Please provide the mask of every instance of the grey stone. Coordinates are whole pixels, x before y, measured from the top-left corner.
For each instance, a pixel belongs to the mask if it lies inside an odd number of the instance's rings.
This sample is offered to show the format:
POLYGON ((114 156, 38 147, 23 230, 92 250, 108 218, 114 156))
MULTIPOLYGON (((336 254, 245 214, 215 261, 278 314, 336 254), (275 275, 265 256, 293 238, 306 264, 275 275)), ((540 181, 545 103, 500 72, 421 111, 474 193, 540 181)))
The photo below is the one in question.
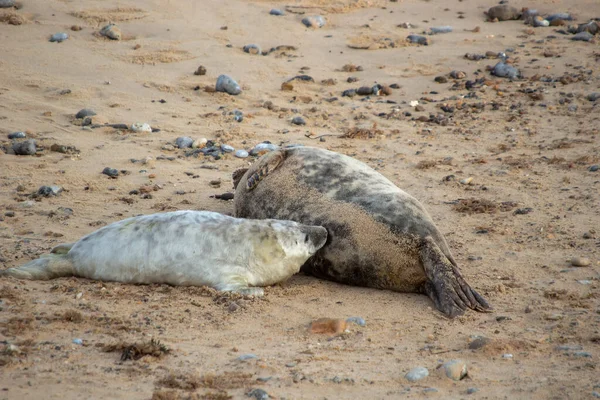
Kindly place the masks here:
POLYGON ((304 118, 300 116, 297 116, 293 118, 291 122, 296 125, 306 125, 306 122, 304 118))
POLYGON ((93 116, 97 115, 96 112, 90 109, 83 108, 85 109, 82 109, 74 116, 78 119, 82 119, 89 116, 93 116))
POLYGON ((27 137, 25 136, 27 135, 23 132, 19 131, 20 132, 15 132, 11 133, 8 135, 8 139, 19 139, 27 137))
POLYGON ((282 11, 283 10, 278 9, 271 9, 269 14, 271 15, 278 16, 282 16, 286 14, 282 11))
POLYGON ((588 95, 587 98, 590 101, 595 101, 599 99, 600 99, 600 92, 595 92, 588 95))
POLYGON ((261 55, 262 53, 261 48, 259 45, 255 44, 248 44, 243 47, 243 51, 250 54, 261 55))
POLYGON ((191 148, 194 141, 192 138, 188 137, 178 137, 175 142, 176 146, 181 149, 187 148, 191 148))
POLYGON ((15 6, 15 0, 0 0, 0 8, 10 8, 15 6))
POLYGON ((235 149, 231 146, 226 144, 222 144, 220 147, 223 152, 227 153, 231 153, 235 151, 235 149))
POLYGON ((63 188, 59 186, 55 185, 50 185, 52 186, 42 186, 38 189, 37 194, 44 197, 56 196, 60 194, 63 190, 63 188))
POLYGON ((600 168, 600 166, 598 165, 593 165, 588 168, 588 170, 591 172, 595 172, 599 170, 600 168))
POLYGON ((255 156, 264 151, 273 151, 278 149, 279 147, 270 143, 261 143, 257 145, 250 151, 250 155, 255 156))
POLYGON ((250 155, 249 154, 246 150, 240 150, 242 149, 235 151, 234 156, 238 158, 246 158, 250 155))
POLYGON ((122 36, 122 34, 120 30, 116 25, 111 23, 105 26, 100 30, 100 34, 112 40, 120 40, 122 36))
POLYGON ((217 92, 223 92, 227 93, 231 95, 236 95, 241 94, 242 90, 236 81, 227 75, 220 75, 217 80, 215 88, 217 92))
POLYGON ((246 361, 255 359, 259 359, 257 358, 259 357, 254 354, 248 353, 250 354, 243 354, 238 357, 237 356, 237 360, 242 361, 246 361))
POLYGON ((571 40, 576 41, 584 41, 588 42, 592 40, 594 36, 594 35, 588 32, 589 31, 584 31, 578 33, 571 38, 571 40))
POLYGON ((503 77, 513 79, 519 78, 520 74, 519 70, 503 62, 499 62, 493 67, 492 74, 499 77, 503 77))
POLYGON ((31 139, 29 139, 22 142, 13 143, 12 148, 15 154, 18 155, 35 155, 37 150, 35 140, 31 139))
POLYGON ((109 177, 114 178, 118 177, 119 173, 120 172, 116 169, 108 167, 107 167, 103 169, 102 174, 108 175, 109 177))
POLYGON ((406 379, 411 382, 415 382, 425 378, 429 376, 429 372, 427 368, 423 367, 416 367, 409 371, 405 376, 406 379))
POLYGON ((366 326, 366 323, 364 319, 360 317, 350 317, 346 319, 346 322, 350 323, 353 322, 362 327, 366 326))
POLYGON ((51 42, 57 42, 59 43, 64 41, 68 39, 68 37, 69 37, 67 33, 56 33, 51 36, 49 40, 51 42))
POLYGON ((302 23, 307 27, 311 28, 312 27, 316 28, 320 28, 324 26, 326 23, 325 18, 320 15, 315 15, 317 16, 312 16, 306 17, 302 19, 302 23))
POLYGON ((471 394, 475 393, 479 391, 479 389, 475 387, 471 387, 469 388, 468 388, 466 392, 467 394, 471 394))
POLYGON ((249 397, 253 397, 258 400, 267 400, 270 398, 267 392, 262 389, 258 388, 254 389, 247 393, 248 398, 249 397))
POLYGON ((431 27, 430 30, 432 34, 436 34, 449 33, 453 31, 453 28, 450 26, 440 26, 438 27, 431 27))
POLYGON ((468 374, 467 365, 463 360, 458 359, 456 360, 452 360, 445 363, 441 367, 447 377, 453 380, 458 381, 464 378, 468 374))
POLYGON ((428 41, 426 37, 418 35, 416 35, 412 34, 414 35, 410 35, 407 37, 407 41, 408 41, 411 43, 422 45, 428 45, 428 41))
POLYGON ((569 21, 573 19, 571 15, 567 13, 556 13, 548 16, 545 19, 550 22, 554 20, 562 20, 569 21))

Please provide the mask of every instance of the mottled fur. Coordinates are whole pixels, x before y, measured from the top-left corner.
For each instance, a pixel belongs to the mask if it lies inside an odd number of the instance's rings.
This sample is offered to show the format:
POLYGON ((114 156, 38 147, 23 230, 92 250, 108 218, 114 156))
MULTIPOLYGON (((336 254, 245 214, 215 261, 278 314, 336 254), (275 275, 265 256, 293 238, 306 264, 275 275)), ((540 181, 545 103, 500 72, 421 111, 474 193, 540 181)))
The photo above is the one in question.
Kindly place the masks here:
POLYGON ((262 289, 249 287, 270 285, 284 280, 299 271, 301 265, 325 243, 326 231, 323 227, 302 225, 291 221, 237 219, 213 212, 191 211, 178 211, 134 217, 108 225, 84 237, 74 244, 59 245, 48 255, 17 268, 13 268, 0 272, 0 276, 5 275, 26 279, 47 279, 73 275, 98 280, 131 283, 164 283, 175 285, 211 286, 219 290, 234 291, 252 294, 262 294, 262 289))
POLYGON ((414 198, 397 187, 382 175, 358 160, 337 153, 315 148, 299 147, 280 150, 267 154, 254 164, 239 181, 235 195, 235 212, 237 217, 254 218, 282 218, 326 227, 328 231, 327 244, 301 268, 304 272, 320 277, 344 283, 407 292, 423 292, 429 295, 441 311, 450 316, 462 314, 467 307, 482 310, 489 308, 486 302, 463 281, 445 240, 422 205, 414 198))

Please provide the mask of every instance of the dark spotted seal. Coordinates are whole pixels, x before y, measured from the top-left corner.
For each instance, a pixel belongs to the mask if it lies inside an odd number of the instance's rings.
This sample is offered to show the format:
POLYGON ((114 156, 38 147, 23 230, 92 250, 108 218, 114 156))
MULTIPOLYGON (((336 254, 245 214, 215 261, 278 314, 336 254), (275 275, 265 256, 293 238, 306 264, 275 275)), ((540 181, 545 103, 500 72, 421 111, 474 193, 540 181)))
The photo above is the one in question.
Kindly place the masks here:
POLYGON ((325 244, 327 233, 324 227, 302 225, 292 221, 238 219, 213 212, 197 211, 178 211, 135 217, 116 222, 102 228, 73 243, 58 246, 49 254, 19 267, 0 271, 0 276, 11 276, 24 279, 44 280, 66 276, 76 276, 105 281, 116 281, 126 283, 164 283, 173 285, 210 286, 223 291, 236 291, 244 294, 263 295, 263 289, 252 286, 267 286, 283 281, 299 271, 302 264, 325 244))
POLYGON ((235 198, 235 213, 237 217, 252 218, 277 218, 293 220, 305 224, 324 226, 328 232, 327 244, 303 265, 302 271, 315 276, 347 284, 400 291, 425 293, 432 299, 438 309, 449 317, 461 316, 467 308, 485 312, 491 308, 484 298, 469 286, 461 275, 444 238, 423 206, 414 198, 397 187, 382 175, 360 161, 347 156, 318 148, 297 147, 274 151, 263 156, 242 175, 240 171, 234 172, 235 198))

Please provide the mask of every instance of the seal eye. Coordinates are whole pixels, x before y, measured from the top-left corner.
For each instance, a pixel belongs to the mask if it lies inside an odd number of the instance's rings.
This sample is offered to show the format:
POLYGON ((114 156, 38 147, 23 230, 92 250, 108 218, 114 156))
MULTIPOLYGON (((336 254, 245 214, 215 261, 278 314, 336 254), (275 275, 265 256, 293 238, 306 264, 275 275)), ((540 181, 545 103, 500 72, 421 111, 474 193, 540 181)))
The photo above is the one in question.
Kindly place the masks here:
POLYGON ((304 242, 307 243, 309 240, 309 235, 307 234, 306 233, 304 242))

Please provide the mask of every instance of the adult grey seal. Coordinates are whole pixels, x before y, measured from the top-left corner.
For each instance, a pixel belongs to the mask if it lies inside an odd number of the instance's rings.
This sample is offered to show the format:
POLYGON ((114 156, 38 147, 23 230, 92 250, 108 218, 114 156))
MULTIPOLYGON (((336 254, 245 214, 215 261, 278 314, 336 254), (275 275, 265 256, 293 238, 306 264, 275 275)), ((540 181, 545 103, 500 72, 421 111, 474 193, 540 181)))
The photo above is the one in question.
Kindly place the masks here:
POLYGON ((51 254, 43 256, 20 267, 0 271, 0 276, 11 276, 24 279, 44 280, 73 275, 97 280, 130 283, 164 283, 173 285, 210 286, 223 291, 232 291, 254 295, 262 295, 264 290, 253 286, 267 286, 283 281, 299 271, 302 264, 326 243, 327 231, 323 227, 302 225, 292 221, 238 219, 213 212, 187 210, 133 217, 110 224, 84 237, 75 243, 60 245, 54 248, 51 254))
POLYGON ((407 292, 427 293, 439 310, 451 318, 460 315, 468 308, 485 312, 491 308, 484 298, 469 286, 463 278, 444 238, 423 206, 414 198, 397 187, 382 175, 360 161, 344 155, 321 149, 308 147, 283 148, 266 154, 245 171, 239 170, 234 173, 235 197, 235 216, 247 218, 277 218, 293 220, 301 223, 324 226, 328 232, 327 244, 302 266, 302 271, 315 276, 347 284, 407 292))

